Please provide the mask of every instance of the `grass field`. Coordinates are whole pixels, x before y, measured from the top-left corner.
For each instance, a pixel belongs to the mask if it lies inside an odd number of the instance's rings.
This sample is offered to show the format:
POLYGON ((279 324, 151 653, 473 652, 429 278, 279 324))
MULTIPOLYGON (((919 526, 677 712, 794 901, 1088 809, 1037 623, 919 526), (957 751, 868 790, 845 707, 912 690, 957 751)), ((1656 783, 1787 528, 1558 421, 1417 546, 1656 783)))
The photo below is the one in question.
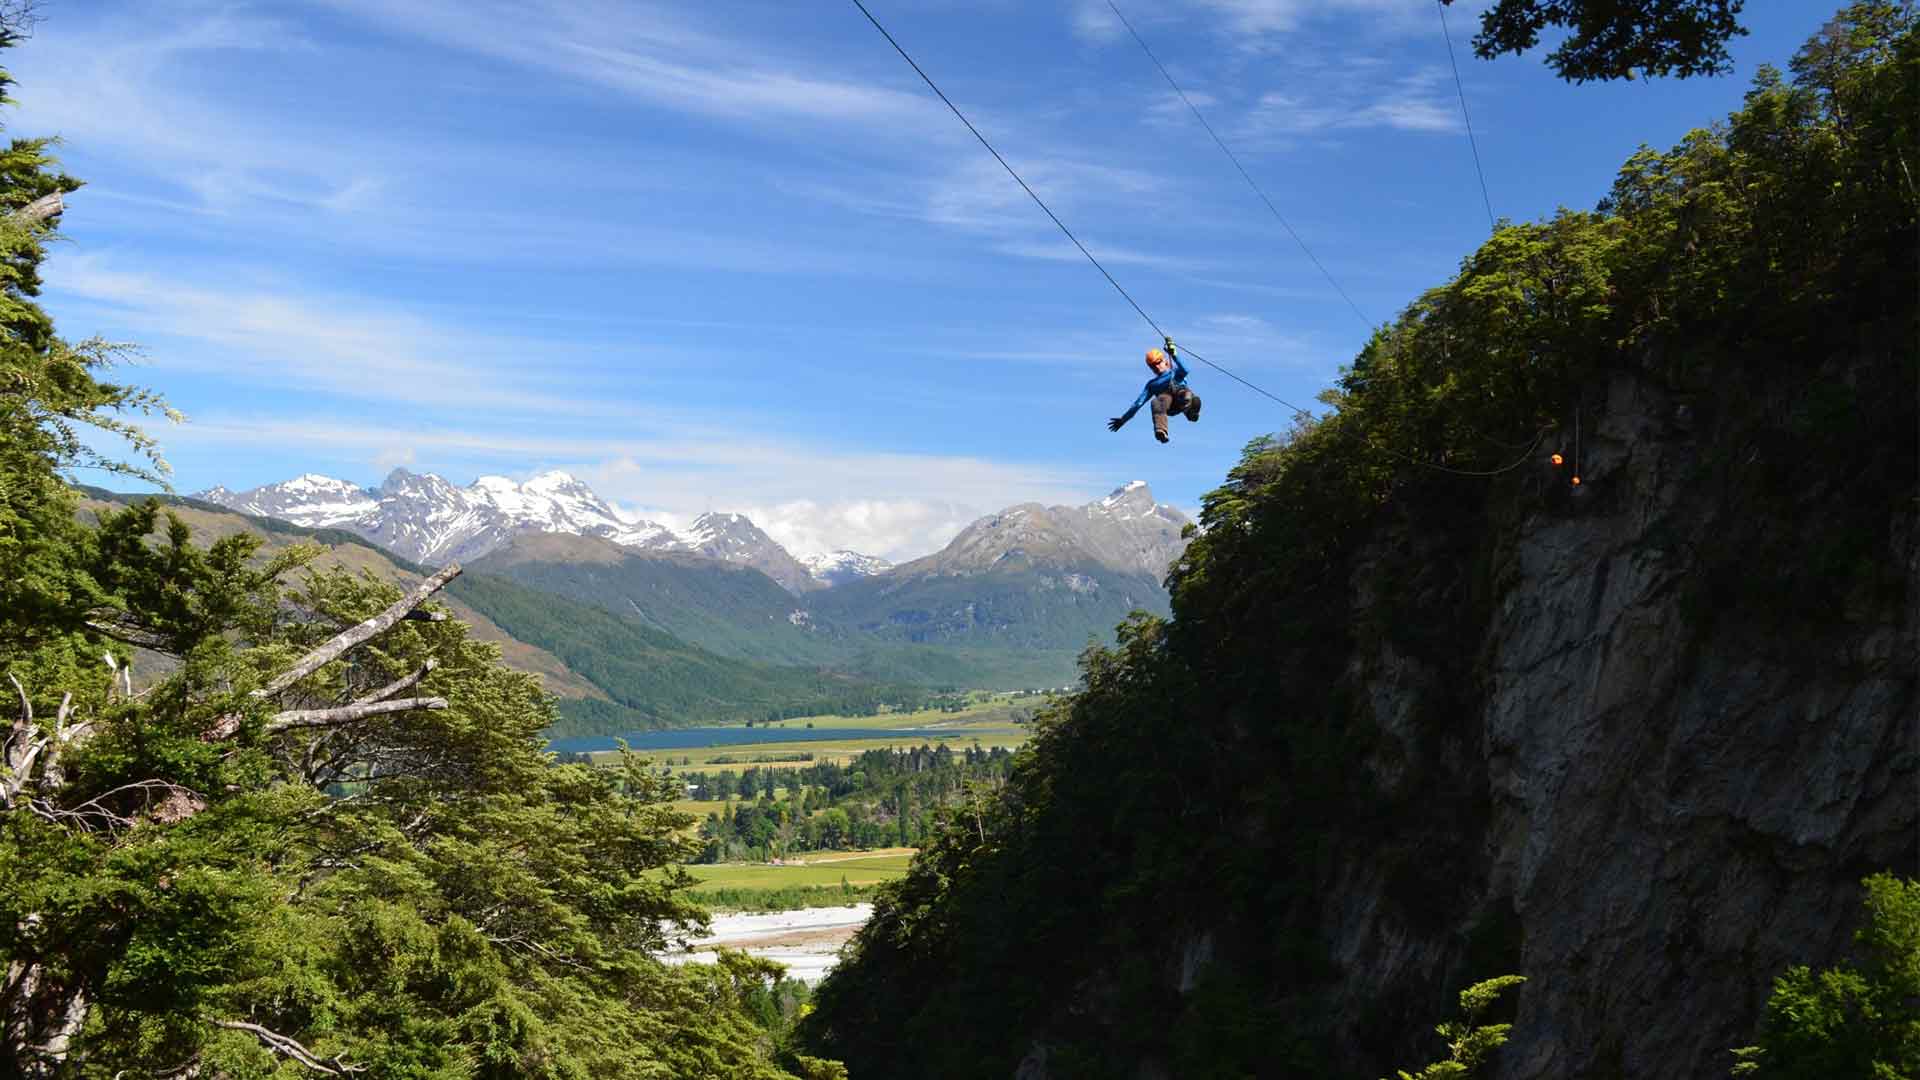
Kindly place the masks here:
POLYGON ((699 882, 690 890, 692 897, 715 911, 778 911, 830 906, 872 899, 878 886, 903 876, 912 857, 912 849, 898 848, 856 853, 809 852, 803 865, 742 864, 691 865, 686 868, 699 882))
POLYGON ((843 880, 854 886, 877 884, 903 876, 912 857, 911 849, 889 849, 881 851, 858 853, 808 852, 805 865, 738 864, 691 865, 686 868, 700 883, 693 888, 695 893, 720 889, 781 889, 793 887, 838 887, 843 880))
MULTIPOLYGON (((984 748, 1017 748, 1028 739, 1030 728, 1014 721, 1014 709, 1031 712, 1045 699, 1034 697, 1012 699, 982 696, 962 712, 951 713, 929 710, 864 717, 822 716, 789 719, 766 728, 771 736, 783 729, 804 731, 810 721, 816 728, 839 728, 870 731, 873 735, 823 741, 768 742, 728 746, 649 751, 641 755, 676 772, 733 770, 737 772, 749 768, 803 768, 816 762, 845 762, 875 748, 903 748, 943 741, 958 750, 977 742, 984 748), (939 736, 888 734, 893 729, 938 730, 939 736), (755 759, 812 754, 811 761, 763 761, 755 759), (732 760, 715 764, 713 759, 725 757, 732 760)), ((595 752, 595 761, 610 763, 618 758, 617 751, 595 752)))

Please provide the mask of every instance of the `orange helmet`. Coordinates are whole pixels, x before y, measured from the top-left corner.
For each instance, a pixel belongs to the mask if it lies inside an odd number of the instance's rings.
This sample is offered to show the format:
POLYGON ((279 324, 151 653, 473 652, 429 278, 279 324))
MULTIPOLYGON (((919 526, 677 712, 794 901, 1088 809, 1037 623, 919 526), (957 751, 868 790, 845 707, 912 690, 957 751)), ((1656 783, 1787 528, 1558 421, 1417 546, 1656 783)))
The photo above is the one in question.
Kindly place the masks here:
POLYGON ((1159 364, 1167 360, 1165 352, 1159 348, 1151 348, 1145 352, 1145 361, 1148 366, 1157 370, 1159 364))

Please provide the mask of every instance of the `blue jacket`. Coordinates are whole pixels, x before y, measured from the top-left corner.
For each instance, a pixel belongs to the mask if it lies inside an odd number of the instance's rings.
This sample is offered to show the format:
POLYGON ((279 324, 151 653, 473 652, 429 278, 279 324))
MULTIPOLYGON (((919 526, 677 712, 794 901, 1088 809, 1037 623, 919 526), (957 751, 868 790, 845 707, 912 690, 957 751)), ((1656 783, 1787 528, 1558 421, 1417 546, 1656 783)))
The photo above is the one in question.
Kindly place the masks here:
POLYGON ((1124 422, 1131 419, 1146 402, 1158 395, 1186 389, 1185 380, 1189 372, 1177 356, 1171 357, 1172 365, 1168 371, 1157 374, 1147 382, 1136 400, 1120 419, 1124 422))

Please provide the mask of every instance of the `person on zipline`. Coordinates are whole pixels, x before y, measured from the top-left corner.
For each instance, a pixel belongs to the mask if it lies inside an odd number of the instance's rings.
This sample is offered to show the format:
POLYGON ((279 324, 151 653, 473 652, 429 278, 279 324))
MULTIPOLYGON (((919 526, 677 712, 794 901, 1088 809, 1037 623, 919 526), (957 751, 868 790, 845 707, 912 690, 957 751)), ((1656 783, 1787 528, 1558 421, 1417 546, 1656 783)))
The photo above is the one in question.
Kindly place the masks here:
POLYGON ((1169 441, 1168 414, 1185 415, 1191 423, 1200 418, 1201 401, 1185 384, 1188 371, 1178 358, 1174 342, 1167 336, 1164 349, 1152 348, 1145 353, 1145 361, 1154 374, 1146 383, 1138 398, 1124 414, 1110 419, 1108 425, 1109 431, 1117 431, 1136 414, 1142 404, 1150 402, 1155 438, 1163 444, 1169 441))

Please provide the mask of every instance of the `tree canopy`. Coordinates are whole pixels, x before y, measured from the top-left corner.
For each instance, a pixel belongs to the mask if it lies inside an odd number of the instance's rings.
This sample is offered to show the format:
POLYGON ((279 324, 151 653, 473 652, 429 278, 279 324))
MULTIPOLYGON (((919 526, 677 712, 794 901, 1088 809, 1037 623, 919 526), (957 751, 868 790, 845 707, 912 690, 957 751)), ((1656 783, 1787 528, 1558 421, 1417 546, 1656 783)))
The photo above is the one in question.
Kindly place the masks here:
POLYGON ((676 792, 635 760, 617 771, 554 763, 541 733, 556 720, 552 699, 430 602, 452 566, 403 595, 393 584, 311 566, 316 549, 299 547, 267 557, 249 534, 203 543, 153 500, 82 521, 70 476, 83 467, 158 477, 165 469, 135 419, 166 407, 152 392, 106 380, 119 349, 104 342, 69 343, 34 301, 43 249, 74 180, 55 170, 44 140, 15 139, 0 155, 0 337, 0 688, 7 702, 0 787, 0 1074, 28 1077, 587 1077, 835 1077, 838 1066, 788 1054, 781 1034, 793 1018, 779 966, 732 954, 717 965, 666 966, 655 955, 706 917, 686 896, 689 818, 664 805, 676 792), (98 452, 99 433, 127 440, 134 463, 98 452))
POLYGON ((1731 69, 1727 41, 1748 32, 1737 23, 1745 0, 1498 0, 1482 14, 1481 29, 1473 41, 1476 54, 1485 59, 1533 49, 1547 28, 1565 28, 1567 37, 1546 59, 1559 77, 1574 83, 1635 77, 1717 75, 1731 69))

